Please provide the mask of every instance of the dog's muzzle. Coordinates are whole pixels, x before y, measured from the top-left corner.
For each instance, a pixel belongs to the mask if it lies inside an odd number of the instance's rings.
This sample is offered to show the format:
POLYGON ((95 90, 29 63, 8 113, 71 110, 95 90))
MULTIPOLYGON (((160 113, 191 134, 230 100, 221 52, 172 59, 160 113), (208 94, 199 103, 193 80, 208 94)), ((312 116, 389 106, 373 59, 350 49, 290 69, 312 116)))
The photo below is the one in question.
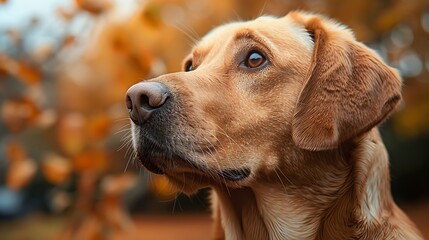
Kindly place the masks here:
MULTIPOLYGON (((174 111, 172 110, 177 103, 174 99, 167 86, 159 82, 141 82, 134 85, 128 89, 125 100, 129 112, 129 116, 132 121, 140 130, 138 137, 138 145, 135 149, 140 161, 146 169, 157 174, 164 174, 165 166, 167 166, 169 161, 180 161, 203 173, 208 173, 213 171, 196 164, 178 151, 175 144, 169 138, 171 134, 171 127, 175 125, 174 111)), ((246 168, 240 169, 225 169, 216 171, 218 176, 229 181, 238 181, 247 178, 250 174, 250 169, 246 168)))

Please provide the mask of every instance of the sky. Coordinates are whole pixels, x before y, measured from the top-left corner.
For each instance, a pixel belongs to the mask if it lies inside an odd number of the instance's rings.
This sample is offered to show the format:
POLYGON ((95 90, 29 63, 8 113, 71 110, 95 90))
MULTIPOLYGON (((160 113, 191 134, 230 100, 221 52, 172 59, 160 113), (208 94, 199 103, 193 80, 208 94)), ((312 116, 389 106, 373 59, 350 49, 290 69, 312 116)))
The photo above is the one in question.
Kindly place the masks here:
MULTIPOLYGON (((27 31, 32 29, 31 20, 36 17, 41 27, 37 27, 37 32, 32 32, 30 39, 27 35, 25 46, 28 50, 44 44, 48 44, 57 36, 62 36, 62 32, 67 29, 68 33, 84 37, 81 31, 84 29, 91 30, 93 25, 94 21, 91 21, 92 15, 82 12, 73 19, 73 23, 68 25, 58 14, 57 9, 62 8, 67 10, 76 8, 74 0, 7 0, 7 3, 0 3, 0 40, 6 30, 23 30, 27 31)), ((119 20, 132 16, 132 13, 138 9, 138 0, 110 0, 117 3, 115 9, 107 14, 104 14, 108 19, 119 20)), ((0 41, 0 47, 0 51, 7 51, 8 45, 4 41, 0 41)))
MULTIPOLYGON (((6 3, 0 4, 0 27, 5 28, 9 28, 19 26, 24 23, 28 23, 32 17, 37 16, 43 21, 58 21, 56 14, 56 10, 60 7, 70 7, 74 4, 72 0, 8 0, 6 3)), ((120 2, 122 4, 117 4, 118 8, 115 12, 116 15, 124 16, 135 10, 137 2, 136 0, 116 0, 116 2, 120 2)))
POLYGON ((0 4, 0 26, 8 28, 18 26, 25 23, 34 16, 43 16, 42 18, 45 20, 50 20, 55 18, 56 9, 61 6, 65 6, 70 5, 70 0, 8 0, 6 3, 0 4))

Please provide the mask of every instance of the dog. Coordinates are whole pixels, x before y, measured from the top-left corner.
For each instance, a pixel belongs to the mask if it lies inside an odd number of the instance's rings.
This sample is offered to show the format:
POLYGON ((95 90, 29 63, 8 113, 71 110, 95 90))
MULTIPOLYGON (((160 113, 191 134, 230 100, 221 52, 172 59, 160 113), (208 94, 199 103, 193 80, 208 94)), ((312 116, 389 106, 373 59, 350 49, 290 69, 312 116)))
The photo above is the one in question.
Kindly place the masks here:
POLYGON ((183 62, 183 71, 164 75, 132 85, 126 93, 126 103, 131 121, 132 140, 136 155, 144 167, 155 174, 165 174, 171 183, 183 192, 190 194, 201 188, 212 187, 213 193, 214 239, 241 240, 322 239, 422 239, 422 235, 394 202, 391 194, 388 156, 377 128, 396 108, 401 99, 401 80, 397 71, 384 63, 376 53, 355 39, 351 30, 335 21, 321 15, 297 11, 280 18, 263 16, 251 21, 230 23, 216 28, 203 37, 183 62))

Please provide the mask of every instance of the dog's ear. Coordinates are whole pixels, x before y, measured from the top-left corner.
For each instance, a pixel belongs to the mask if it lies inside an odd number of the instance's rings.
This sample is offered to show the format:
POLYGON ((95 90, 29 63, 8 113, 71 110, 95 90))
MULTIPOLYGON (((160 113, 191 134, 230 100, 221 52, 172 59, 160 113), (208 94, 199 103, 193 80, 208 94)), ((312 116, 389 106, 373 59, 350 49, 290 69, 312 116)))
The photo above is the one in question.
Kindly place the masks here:
POLYGON ((319 16, 300 13, 293 13, 291 17, 300 24, 304 25, 313 41, 314 46, 311 66, 300 94, 296 107, 292 124, 292 134, 295 144, 301 148, 309 150, 324 150, 336 148, 341 143, 365 132, 382 122, 394 110, 401 98, 401 80, 397 72, 388 66, 370 49, 355 40, 352 33, 346 28, 332 21, 319 16))

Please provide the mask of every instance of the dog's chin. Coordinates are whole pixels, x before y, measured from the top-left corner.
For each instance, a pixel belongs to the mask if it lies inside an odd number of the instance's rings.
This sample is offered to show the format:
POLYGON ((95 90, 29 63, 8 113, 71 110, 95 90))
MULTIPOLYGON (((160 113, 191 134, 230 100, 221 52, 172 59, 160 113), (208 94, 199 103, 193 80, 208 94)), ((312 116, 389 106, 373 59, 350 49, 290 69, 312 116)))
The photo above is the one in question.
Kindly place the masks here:
POLYGON ((138 158, 141 164, 149 171, 153 173, 162 175, 165 174, 166 169, 168 164, 171 164, 172 161, 175 161, 176 156, 172 156, 172 155, 159 149, 153 149, 153 146, 151 149, 147 149, 143 147, 137 150, 137 152, 138 158))
POLYGON ((151 145, 150 148, 142 146, 137 150, 139 160, 144 167, 149 171, 156 174, 160 174, 177 179, 182 176, 188 178, 191 174, 194 179, 197 178, 202 180, 206 183, 223 182, 227 181, 230 182, 238 182, 249 177, 251 173, 250 169, 246 167, 239 168, 211 169, 196 163, 192 160, 186 159, 170 151, 165 150, 160 147, 151 145))
POLYGON ((155 164, 153 163, 160 160, 162 161, 162 159, 155 159, 149 158, 143 157, 145 158, 139 158, 140 161, 143 166, 149 171, 156 174, 160 174, 160 175, 164 174, 164 170, 163 170, 155 164))

